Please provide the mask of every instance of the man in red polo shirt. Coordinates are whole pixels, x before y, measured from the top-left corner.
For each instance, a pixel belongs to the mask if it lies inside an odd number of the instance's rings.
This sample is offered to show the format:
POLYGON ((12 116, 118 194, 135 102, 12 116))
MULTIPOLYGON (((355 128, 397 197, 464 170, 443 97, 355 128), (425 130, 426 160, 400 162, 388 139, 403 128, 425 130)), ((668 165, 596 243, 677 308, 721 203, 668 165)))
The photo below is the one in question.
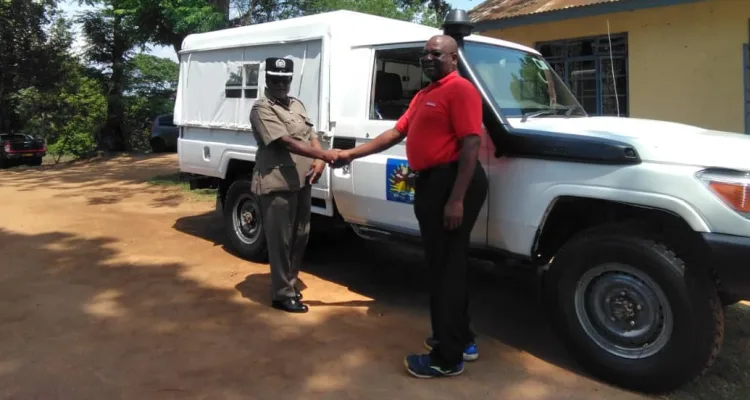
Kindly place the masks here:
POLYGON ((476 359, 477 355, 474 339, 469 326, 468 305, 468 276, 467 257, 470 235, 487 194, 488 182, 483 168, 478 160, 482 127, 482 104, 480 95, 472 84, 457 74, 457 44, 452 37, 440 35, 431 38, 425 46, 420 61, 423 72, 432 82, 412 99, 408 109, 392 129, 387 130, 371 141, 353 149, 339 151, 339 163, 348 163, 357 158, 385 150, 400 142, 407 136, 406 150, 409 167, 416 172, 414 210, 420 226, 430 277, 430 304, 433 335, 424 344, 432 351, 423 355, 414 354, 406 357, 405 364, 410 374, 423 378, 458 375, 463 372, 463 361, 476 359))

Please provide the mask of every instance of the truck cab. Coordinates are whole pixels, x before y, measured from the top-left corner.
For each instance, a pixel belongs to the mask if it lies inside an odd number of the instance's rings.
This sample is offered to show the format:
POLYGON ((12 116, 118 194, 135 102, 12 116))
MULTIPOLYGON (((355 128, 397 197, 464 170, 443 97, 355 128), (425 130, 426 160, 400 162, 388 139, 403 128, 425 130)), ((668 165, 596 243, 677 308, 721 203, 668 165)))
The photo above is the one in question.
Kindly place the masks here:
MULTIPOLYGON (((178 147, 181 170, 201 177, 201 181, 218 188, 217 204, 224 217, 228 241, 242 258, 265 260, 265 238, 256 198, 249 190, 256 148, 248 118, 252 103, 262 95, 264 84, 263 58, 281 56, 294 58, 296 68, 291 93, 303 102, 325 148, 346 149, 367 142, 393 126, 425 83, 418 66, 418 55, 431 35, 449 34, 459 42, 459 73, 477 87, 483 99, 483 132, 480 159, 490 181, 487 199, 470 238, 473 255, 495 261, 512 259, 539 272, 542 296, 553 324, 575 359, 597 376, 627 388, 653 392, 671 391, 700 375, 713 363, 723 340, 723 306, 750 297, 750 188, 749 137, 666 121, 589 116, 538 51, 511 42, 473 35, 464 11, 453 10, 441 30, 375 16, 341 11, 189 36, 183 45, 174 120, 180 128, 178 147)), ((370 155, 339 168, 328 168, 313 189, 312 213, 346 225, 363 238, 418 243, 420 236, 413 210, 412 176, 402 143, 382 153, 370 155)))

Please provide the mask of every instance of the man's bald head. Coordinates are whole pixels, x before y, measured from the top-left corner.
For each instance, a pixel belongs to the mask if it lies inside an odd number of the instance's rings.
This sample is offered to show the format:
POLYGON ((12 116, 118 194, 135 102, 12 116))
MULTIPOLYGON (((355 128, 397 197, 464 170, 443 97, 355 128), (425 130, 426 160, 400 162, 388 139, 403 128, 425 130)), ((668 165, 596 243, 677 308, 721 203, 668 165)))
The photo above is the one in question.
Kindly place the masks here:
POLYGON ((452 37, 445 35, 436 35, 429 39, 424 48, 422 56, 420 60, 424 74, 433 82, 441 79, 453 71, 457 68, 457 56, 458 46, 456 41, 452 37))
POLYGON ((428 44, 432 43, 435 46, 441 47, 445 52, 450 53, 456 53, 458 49, 457 43, 453 37, 446 35, 435 35, 429 39, 428 44))

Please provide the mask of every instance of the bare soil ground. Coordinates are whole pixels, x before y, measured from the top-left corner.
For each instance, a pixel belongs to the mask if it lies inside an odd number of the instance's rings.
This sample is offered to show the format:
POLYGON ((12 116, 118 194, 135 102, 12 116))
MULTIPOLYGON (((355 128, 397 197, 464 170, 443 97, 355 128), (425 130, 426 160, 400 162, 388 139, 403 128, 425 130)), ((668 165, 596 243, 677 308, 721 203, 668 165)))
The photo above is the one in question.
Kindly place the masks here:
POLYGON ((311 241, 301 277, 307 287, 303 292, 312 311, 303 315, 291 315, 269 308, 269 266, 241 260, 224 247, 223 223, 213 212, 214 202, 200 201, 173 188, 145 183, 148 178, 177 171, 176 155, 126 156, 95 162, 0 171, 0 397, 19 399, 203 398, 220 399, 428 399, 636 399, 644 397, 594 381, 576 369, 549 330, 534 297, 534 287, 529 278, 492 276, 479 267, 472 271, 472 310, 481 356, 460 378, 421 381, 407 376, 401 360, 406 353, 419 350, 429 330, 427 295, 419 254, 358 241, 337 246, 320 239, 311 241))

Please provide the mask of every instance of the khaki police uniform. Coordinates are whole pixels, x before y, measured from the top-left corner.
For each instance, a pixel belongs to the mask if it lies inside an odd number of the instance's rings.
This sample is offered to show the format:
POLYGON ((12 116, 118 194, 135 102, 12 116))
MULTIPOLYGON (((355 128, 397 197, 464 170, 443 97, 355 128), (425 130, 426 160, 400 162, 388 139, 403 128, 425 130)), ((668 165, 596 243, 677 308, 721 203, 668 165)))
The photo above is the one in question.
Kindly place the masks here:
POLYGON ((287 135, 310 146, 315 133, 312 123, 307 116, 304 105, 297 99, 289 97, 289 104, 284 104, 269 97, 266 90, 266 96, 257 100, 251 110, 250 118, 253 134, 258 144, 255 166, 252 179, 252 192, 258 196, 261 208, 261 216, 266 234, 271 272, 272 300, 281 300, 295 297, 297 278, 305 248, 309 239, 311 204, 311 187, 306 176, 309 172, 313 163, 313 159, 290 152, 279 139, 287 135))

